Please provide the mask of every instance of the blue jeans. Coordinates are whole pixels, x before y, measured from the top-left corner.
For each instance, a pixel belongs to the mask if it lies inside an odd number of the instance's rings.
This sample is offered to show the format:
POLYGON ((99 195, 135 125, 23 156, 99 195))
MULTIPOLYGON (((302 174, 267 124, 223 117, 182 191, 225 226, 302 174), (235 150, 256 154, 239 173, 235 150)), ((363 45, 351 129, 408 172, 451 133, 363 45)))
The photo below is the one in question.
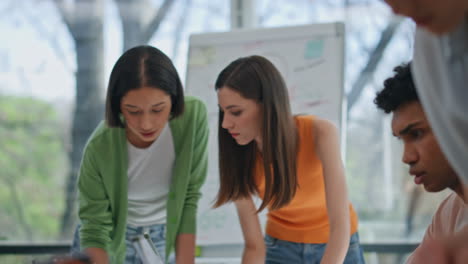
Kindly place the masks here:
MULTIPOLYGON (((298 243, 286 241, 274 238, 268 235, 265 236, 266 254, 266 259, 265 264, 319 264, 323 256, 325 250, 326 244, 318 244, 298 243)), ((359 236, 357 232, 351 236, 348 251, 343 264, 363 264, 365 263, 362 250, 359 243, 359 236)))
MULTIPOLYGON (((158 252, 163 259, 165 258, 165 249, 166 227, 164 224, 160 224, 147 227, 137 227, 127 226, 125 240, 126 245, 126 249, 125 264, 142 264, 142 262, 137 253, 137 252, 132 243, 132 239, 137 236, 145 233, 149 233, 150 237, 158 252)), ((76 229, 73 241, 72 248, 72 253, 80 252, 79 225, 76 229)))

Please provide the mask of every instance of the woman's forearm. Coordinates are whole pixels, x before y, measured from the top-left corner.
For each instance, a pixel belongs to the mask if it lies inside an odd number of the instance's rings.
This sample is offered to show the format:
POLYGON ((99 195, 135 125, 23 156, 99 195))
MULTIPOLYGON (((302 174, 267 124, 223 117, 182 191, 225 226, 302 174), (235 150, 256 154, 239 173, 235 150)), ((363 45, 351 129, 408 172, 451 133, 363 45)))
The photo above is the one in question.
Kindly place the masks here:
POLYGON ((264 264, 265 262, 265 248, 264 246, 256 247, 252 247, 246 246, 243 253, 242 260, 242 264, 264 264))
POLYGON ((194 263, 195 255, 195 235, 193 234, 180 234, 177 236, 176 247, 176 263, 179 264, 192 264, 194 263))
POLYGON ((330 236, 323 256, 320 264, 330 264, 343 263, 347 253, 349 247, 350 239, 350 228, 342 227, 334 230, 330 230, 330 236))
POLYGON ((84 250, 85 254, 87 254, 91 259, 93 264, 108 264, 110 263, 109 260, 107 253, 104 249, 100 248, 88 248, 84 250))

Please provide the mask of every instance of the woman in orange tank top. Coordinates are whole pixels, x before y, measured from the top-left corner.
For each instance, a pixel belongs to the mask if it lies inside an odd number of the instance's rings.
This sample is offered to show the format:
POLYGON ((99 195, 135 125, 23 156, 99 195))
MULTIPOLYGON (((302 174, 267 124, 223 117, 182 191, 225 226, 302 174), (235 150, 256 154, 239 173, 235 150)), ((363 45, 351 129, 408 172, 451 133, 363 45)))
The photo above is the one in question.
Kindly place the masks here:
POLYGON ((337 129, 328 121, 312 116, 293 116, 291 112, 288 93, 285 83, 280 73, 270 61, 260 56, 251 56, 234 60, 219 75, 215 83, 219 105, 219 151, 220 185, 215 208, 234 200, 237 209, 245 241, 242 263, 364 263, 357 231, 357 216, 347 197, 345 174, 340 155, 337 129), (269 209, 264 239, 257 213, 265 208, 269 209), (252 196, 259 196, 262 200, 260 207, 256 209, 252 196))

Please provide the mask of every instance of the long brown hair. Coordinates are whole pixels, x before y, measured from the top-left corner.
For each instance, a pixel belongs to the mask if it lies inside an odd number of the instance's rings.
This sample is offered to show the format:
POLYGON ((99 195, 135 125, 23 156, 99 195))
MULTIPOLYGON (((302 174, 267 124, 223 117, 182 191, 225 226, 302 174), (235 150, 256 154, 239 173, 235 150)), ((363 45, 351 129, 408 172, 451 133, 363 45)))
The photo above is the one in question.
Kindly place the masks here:
MULTIPOLYGON (((268 206, 273 210, 278 209, 288 204, 294 196, 297 188, 296 165, 297 145, 298 137, 290 107, 288 92, 284 81, 280 73, 270 61, 260 56, 251 56, 237 59, 229 64, 218 76, 215 85, 216 90, 226 86, 240 93, 244 98, 253 99, 261 105, 263 115, 262 134, 262 141, 263 167, 265 174, 265 193, 258 212, 268 206)), ((255 165, 257 147, 254 140, 245 146, 238 145, 226 129, 221 126, 225 114, 220 109, 218 131, 219 151, 220 187, 214 207, 218 207, 228 202, 247 197, 258 193, 253 170, 255 165)))

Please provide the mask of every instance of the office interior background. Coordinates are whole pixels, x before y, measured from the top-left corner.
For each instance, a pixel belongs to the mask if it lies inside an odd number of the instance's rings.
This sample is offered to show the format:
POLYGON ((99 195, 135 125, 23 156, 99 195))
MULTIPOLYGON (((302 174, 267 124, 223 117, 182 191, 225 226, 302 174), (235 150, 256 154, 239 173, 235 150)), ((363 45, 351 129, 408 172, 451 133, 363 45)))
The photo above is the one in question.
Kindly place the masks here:
MULTIPOLYGON (((429 194, 414 184, 401 160, 402 144, 391 135, 390 117, 377 110, 373 103, 374 94, 381 88, 383 81, 391 75, 394 67, 411 59, 415 25, 408 19, 395 16, 383 1, 372 0, 107 0, 2 0, 0 6, 0 152, 0 263, 28 263, 54 253, 53 249, 69 246, 77 221, 77 204, 75 183, 82 150, 87 138, 103 116, 105 91, 111 68, 123 51, 138 44, 148 44, 158 47, 172 59, 182 79, 186 77, 189 37, 192 34, 261 28, 272 28, 341 21, 345 24, 344 111, 342 130, 345 162, 349 196, 359 216, 359 232, 362 243, 366 245, 365 255, 367 263, 403 263, 410 248, 420 241, 438 204, 448 193, 429 194), (51 252, 29 250, 34 247, 43 248, 51 247, 51 252)), ((198 245, 198 263, 238 263, 242 244, 223 245, 198 245)))

